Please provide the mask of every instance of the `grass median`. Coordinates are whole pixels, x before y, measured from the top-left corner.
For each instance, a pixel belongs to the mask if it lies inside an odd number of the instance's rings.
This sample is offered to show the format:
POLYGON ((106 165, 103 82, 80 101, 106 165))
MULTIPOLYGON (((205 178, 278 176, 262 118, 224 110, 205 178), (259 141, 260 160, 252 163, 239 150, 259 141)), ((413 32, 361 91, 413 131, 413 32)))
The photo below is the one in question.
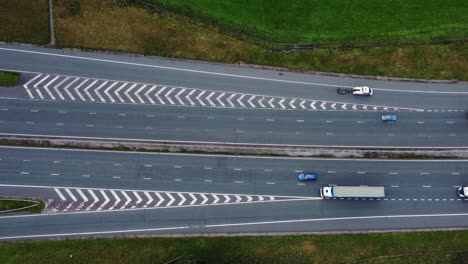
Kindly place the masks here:
POLYGON ((372 234, 318 235, 242 237, 199 237, 177 238, 148 238, 82 239, 76 240, 0 243, 0 258, 7 263, 269 263, 355 263, 362 260, 367 260, 360 263, 464 263, 468 255, 468 231, 459 231, 400 233, 372 234))
POLYGON ((17 86, 19 83, 20 78, 20 74, 15 72, 12 72, 0 71, 0 86, 17 86))
POLYGON ((3 213, 41 213, 45 206, 43 202, 42 201, 32 200, 26 200, 6 199, 0 198, 0 215, 3 213))
POLYGON ((164 12, 152 13, 136 6, 121 6, 110 0, 80 0, 81 6, 78 13, 71 12, 65 1, 55 1, 54 16, 55 16, 57 41, 59 47, 80 48, 94 50, 107 50, 179 58, 230 63, 242 63, 280 67, 296 70, 331 72, 354 74, 391 76, 415 78, 468 80, 468 43, 441 45, 391 46, 384 47, 341 49, 324 49, 296 52, 273 52, 249 42, 219 33, 217 27, 199 24, 186 20, 182 15, 164 12))

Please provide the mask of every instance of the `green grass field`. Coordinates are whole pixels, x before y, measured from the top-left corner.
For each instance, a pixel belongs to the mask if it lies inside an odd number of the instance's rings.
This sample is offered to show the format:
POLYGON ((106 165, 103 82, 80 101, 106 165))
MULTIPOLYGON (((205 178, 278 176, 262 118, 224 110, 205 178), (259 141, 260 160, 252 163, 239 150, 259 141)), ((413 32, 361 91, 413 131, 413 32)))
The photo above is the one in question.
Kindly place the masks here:
POLYGON ((47 4, 47 0, 0 0, 0 41, 11 42, 30 43, 43 45, 49 42, 48 8, 47 4))
POLYGON ((0 215, 2 211, 6 211, 11 210, 22 208, 29 207, 23 210, 19 210, 15 212, 28 213, 39 213, 43 211, 45 204, 41 201, 36 201, 30 200, 32 201, 20 200, 0 199, 0 215), (31 207, 32 205, 36 205, 38 206, 31 207))
POLYGON ((265 38, 271 41, 285 43, 311 43, 384 41, 407 40, 454 39, 468 38, 468 6, 465 0, 358 0, 291 0, 287 1, 275 0, 223 0, 152 0, 167 9, 227 28, 238 33, 250 33, 261 38, 265 38))
POLYGON ((265 264, 286 263, 290 264, 299 263, 353 263, 357 261, 383 256, 420 253, 416 255, 376 259, 365 263, 375 264, 380 263, 466 263, 468 252, 446 252, 468 250, 468 231, 452 231, 450 232, 392 233, 382 234, 321 235, 256 237, 200 237, 178 238, 140 238, 118 239, 80 239, 76 240, 0 243, 0 258, 3 263, 103 263, 117 264, 124 263, 168 263, 172 260, 179 259, 173 264, 190 263, 250 263, 265 264))
POLYGON ((0 86, 14 86, 18 85, 20 77, 20 74, 15 72, 10 72, 0 71, 0 86))

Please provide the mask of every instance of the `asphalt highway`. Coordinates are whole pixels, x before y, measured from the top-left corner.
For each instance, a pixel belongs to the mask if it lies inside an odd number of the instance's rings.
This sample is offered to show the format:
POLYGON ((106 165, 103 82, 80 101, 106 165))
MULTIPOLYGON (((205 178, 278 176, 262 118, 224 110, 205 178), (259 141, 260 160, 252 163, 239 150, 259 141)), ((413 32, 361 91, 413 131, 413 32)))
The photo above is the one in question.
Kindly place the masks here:
MULTIPOLYGON (((462 110, 467 108, 468 97, 467 84, 463 82, 455 84, 439 83, 423 83, 367 80, 355 78, 344 78, 307 74, 245 68, 219 64, 177 60, 130 55, 85 52, 0 44, 0 69, 15 70, 47 74, 53 74, 144 83, 159 85, 166 85, 231 92, 250 93, 268 96, 285 96, 301 98, 308 98, 332 101, 344 101, 350 103, 362 103, 414 108, 448 110, 455 109, 462 110), (370 98, 337 95, 335 87, 350 87, 367 85, 376 89, 375 95, 370 98)), ((10 92, 0 90, 0 96, 8 97, 10 92)))
POLYGON ((28 100, 23 101, 0 99, 0 133, 118 138, 219 142, 273 144, 360 146, 448 147, 460 147, 468 145, 468 121, 463 112, 398 112, 398 122, 390 124, 384 123, 380 120, 382 112, 310 111, 227 109, 219 108, 156 106, 141 105, 137 106, 130 105, 123 109, 118 104, 91 104, 79 102, 55 102, 28 100))
POLYGON ((466 184, 468 162, 463 160, 443 161, 371 160, 281 158, 137 153, 0 147, 0 191, 3 195, 21 197, 39 197, 45 200, 50 208, 45 215, 37 216, 0 216, 0 224, 11 228, 0 230, 0 239, 20 239, 62 236, 133 234, 150 233, 154 234, 251 232, 259 233, 386 230, 467 227, 468 213, 465 202, 456 196, 456 187, 466 184), (324 200, 319 198, 319 187, 331 185, 368 185, 386 186, 386 198, 377 200, 324 200), (317 181, 309 183, 298 182, 296 177, 302 170, 318 173, 317 181), (145 192, 162 199, 164 203, 157 205, 145 198, 145 192), (112 208, 101 204, 106 197, 110 197, 112 208), (123 202, 114 201, 112 194, 120 197, 123 202), (209 196, 206 201, 200 202, 200 197, 209 196), (239 200, 233 201, 237 195, 239 200))

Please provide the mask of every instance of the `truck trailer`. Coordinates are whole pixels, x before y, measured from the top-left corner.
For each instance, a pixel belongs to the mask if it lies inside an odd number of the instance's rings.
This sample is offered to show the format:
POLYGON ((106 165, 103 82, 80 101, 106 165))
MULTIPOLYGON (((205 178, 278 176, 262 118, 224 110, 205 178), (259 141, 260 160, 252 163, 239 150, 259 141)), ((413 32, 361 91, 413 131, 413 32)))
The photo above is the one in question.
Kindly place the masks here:
POLYGON ((321 187, 320 192, 321 197, 328 198, 381 198, 385 197, 385 192, 384 187, 370 186, 331 186, 327 187, 321 187))

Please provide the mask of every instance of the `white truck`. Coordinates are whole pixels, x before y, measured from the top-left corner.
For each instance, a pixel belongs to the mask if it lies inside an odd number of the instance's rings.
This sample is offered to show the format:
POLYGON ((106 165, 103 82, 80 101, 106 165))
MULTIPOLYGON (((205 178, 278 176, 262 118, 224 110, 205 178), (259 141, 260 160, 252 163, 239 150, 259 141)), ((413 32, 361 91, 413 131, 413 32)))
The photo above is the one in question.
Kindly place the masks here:
POLYGON ((385 192, 384 187, 360 186, 331 186, 327 187, 321 187, 320 192, 321 197, 328 198, 381 198, 385 197, 385 192))
POLYGON ((458 192, 459 197, 464 198, 468 198, 468 187, 466 186, 464 187, 459 187, 457 191, 457 194, 458 192))

